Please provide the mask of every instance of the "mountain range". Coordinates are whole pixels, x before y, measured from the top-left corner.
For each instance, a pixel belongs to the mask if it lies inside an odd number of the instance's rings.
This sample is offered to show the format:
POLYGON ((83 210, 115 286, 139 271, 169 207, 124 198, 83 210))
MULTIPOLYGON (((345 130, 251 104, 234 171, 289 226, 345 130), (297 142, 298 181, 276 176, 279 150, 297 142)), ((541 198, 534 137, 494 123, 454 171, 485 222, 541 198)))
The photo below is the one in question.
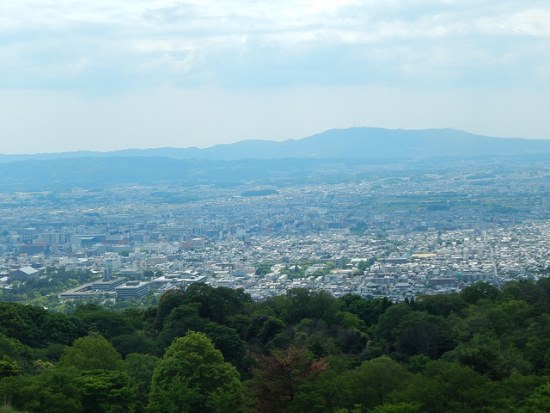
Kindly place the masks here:
POLYGON ((455 167, 467 169, 467 161, 487 166, 493 161, 508 165, 518 162, 550 161, 550 140, 508 139, 487 137, 449 129, 411 130, 393 130, 369 128, 331 130, 298 140, 274 141, 250 140, 204 148, 177 148, 131 149, 108 152, 76 152, 24 155, 0 155, 0 192, 12 192, 65 190, 71 188, 101 188, 124 185, 177 186, 215 185, 219 187, 252 186, 279 186, 350 181, 391 169, 434 167, 441 170, 455 167))
POLYGON ((229 144, 221 144, 206 148, 180 148, 128 149, 108 152, 95 152, 87 151, 24 155, 0 155, 0 162, 7 162, 27 160, 48 160, 64 158, 130 157, 162 157, 176 159, 230 160, 259 159, 306 158, 323 159, 394 159, 415 160, 438 157, 507 156, 542 154, 550 154, 550 140, 541 140, 517 138, 500 138, 478 135, 458 130, 450 129, 403 130, 395 129, 366 128, 351 128, 347 129, 335 129, 301 139, 280 141, 256 140, 245 140, 229 144))

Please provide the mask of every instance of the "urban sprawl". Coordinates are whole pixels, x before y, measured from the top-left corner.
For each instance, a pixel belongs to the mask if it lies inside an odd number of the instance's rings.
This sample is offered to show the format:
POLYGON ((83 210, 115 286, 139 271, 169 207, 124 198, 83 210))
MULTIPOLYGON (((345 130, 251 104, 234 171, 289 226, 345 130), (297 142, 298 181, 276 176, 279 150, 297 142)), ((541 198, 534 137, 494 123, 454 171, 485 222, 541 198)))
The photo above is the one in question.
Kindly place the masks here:
POLYGON ((91 273, 91 280, 56 293, 55 297, 62 302, 73 300, 126 301, 158 296, 169 289, 201 281, 210 285, 243 289, 257 299, 280 294, 292 288, 323 289, 336 296, 355 294, 365 297, 387 297, 397 302, 421 295, 454 292, 480 280, 499 286, 513 279, 536 279, 548 275, 550 268, 550 226, 549 169, 544 167, 533 170, 522 168, 504 173, 492 170, 465 172, 425 172, 403 173, 349 182, 294 185, 289 187, 245 186, 225 188, 205 185, 185 188, 133 186, 97 189, 0 194, 0 283, 4 296, 32 280, 51 279, 59 270, 91 273))

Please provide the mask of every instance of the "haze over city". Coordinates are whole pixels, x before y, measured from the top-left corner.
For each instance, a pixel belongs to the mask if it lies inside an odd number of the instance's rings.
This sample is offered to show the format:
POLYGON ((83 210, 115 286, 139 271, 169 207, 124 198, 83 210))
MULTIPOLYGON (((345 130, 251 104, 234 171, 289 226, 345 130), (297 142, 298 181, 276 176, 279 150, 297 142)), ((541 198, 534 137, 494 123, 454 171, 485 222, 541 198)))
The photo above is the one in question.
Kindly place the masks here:
POLYGON ((548 122, 550 87, 550 3, 543 1, 409 1, 303 0, 268 2, 239 0, 223 1, 53 1, 5 0, 0 3, 0 119, 1 128, 0 153, 26 153, 133 148, 207 146, 246 139, 284 139, 305 137, 328 129, 367 126, 414 129, 448 127, 491 136, 550 138, 550 126, 548 122))

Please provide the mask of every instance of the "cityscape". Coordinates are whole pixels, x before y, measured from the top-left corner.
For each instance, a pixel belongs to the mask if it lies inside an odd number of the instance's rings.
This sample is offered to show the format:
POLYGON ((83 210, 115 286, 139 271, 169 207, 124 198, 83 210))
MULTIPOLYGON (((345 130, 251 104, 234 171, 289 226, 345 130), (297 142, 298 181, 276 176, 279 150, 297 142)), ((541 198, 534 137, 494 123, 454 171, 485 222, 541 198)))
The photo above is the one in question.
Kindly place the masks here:
POLYGON ((277 295, 294 288, 325 290, 336 296, 354 294, 367 298, 387 298, 399 302, 426 294, 452 293, 482 280, 498 287, 511 280, 526 279, 537 280, 550 272, 550 168, 544 162, 507 164, 492 162, 471 162, 467 169, 427 163, 410 167, 391 167, 330 183, 270 186, 257 182, 228 187, 212 185, 166 186, 129 185, 96 189, 75 188, 64 191, 2 193, 0 285, 3 299, 19 301, 26 297, 48 306, 71 301, 91 300, 102 303, 143 300, 150 302, 167 290, 200 282, 216 287, 242 288, 257 300, 277 295), (31 286, 39 280, 42 287, 61 270, 88 274, 84 283, 71 280, 62 291, 43 289, 41 294, 34 294, 31 286))

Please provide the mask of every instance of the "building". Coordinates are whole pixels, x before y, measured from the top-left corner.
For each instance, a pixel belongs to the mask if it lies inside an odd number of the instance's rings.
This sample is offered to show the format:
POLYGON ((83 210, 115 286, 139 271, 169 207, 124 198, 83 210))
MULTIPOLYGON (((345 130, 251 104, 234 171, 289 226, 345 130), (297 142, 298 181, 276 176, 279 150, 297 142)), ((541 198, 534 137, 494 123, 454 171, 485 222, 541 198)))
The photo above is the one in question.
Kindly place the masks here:
POLYGON ((103 296, 107 296, 113 298, 116 294, 116 287, 124 283, 125 279, 120 277, 109 279, 103 279, 82 285, 73 289, 71 289, 59 294, 59 299, 78 299, 95 298, 103 296))
POLYGON ((151 288, 151 282, 129 281, 124 284, 117 286, 115 289, 117 301, 118 300, 122 301, 141 298, 150 292, 151 288))
POLYGON ((37 279, 40 275, 41 271, 32 267, 28 266, 29 267, 23 267, 11 272, 10 276, 10 280, 25 281, 33 279, 37 279))

